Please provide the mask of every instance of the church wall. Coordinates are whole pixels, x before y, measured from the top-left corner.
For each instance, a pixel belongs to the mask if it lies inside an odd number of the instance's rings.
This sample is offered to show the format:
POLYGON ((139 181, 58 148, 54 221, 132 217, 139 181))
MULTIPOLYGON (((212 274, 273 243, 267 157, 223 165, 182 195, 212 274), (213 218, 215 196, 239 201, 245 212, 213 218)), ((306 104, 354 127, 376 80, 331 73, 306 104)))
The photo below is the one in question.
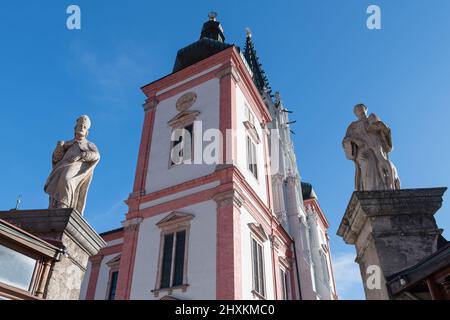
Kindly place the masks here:
MULTIPOLYGON (((184 213, 192 214, 196 217, 192 218, 189 234, 188 251, 187 282, 189 285, 185 293, 180 289, 174 290, 170 295, 173 297, 181 299, 215 299, 216 293, 216 201, 209 200, 177 210, 178 211, 184 213)), ((140 227, 138 243, 131 290, 131 299, 159 299, 168 294, 168 292, 162 290, 157 297, 150 291, 155 289, 158 267, 158 261, 160 246, 160 230, 156 224, 171 212, 166 212, 158 215, 144 219, 140 227)))
POLYGON ((246 129, 243 123, 247 120, 245 113, 245 103, 253 110, 239 86, 236 86, 236 94, 237 140, 237 166, 246 179, 249 184, 258 195, 263 202, 268 205, 267 192, 266 175, 264 165, 264 161, 265 157, 264 152, 264 148, 263 133, 255 112, 253 111, 255 118, 255 126, 258 134, 261 140, 260 144, 256 144, 258 167, 258 181, 247 167, 247 156, 246 129))
POLYGON ((105 256, 104 256, 102 261, 101 264, 96 287, 94 299, 97 300, 106 300, 107 294, 108 285, 110 274, 110 268, 107 264, 109 261, 118 255, 117 253, 109 255, 105 256))
POLYGON ((179 113, 176 108, 176 102, 185 92, 194 92, 198 95, 195 103, 189 110, 197 110, 201 112, 196 120, 202 121, 203 132, 210 128, 219 128, 219 78, 213 78, 201 84, 163 100, 157 105, 150 151, 149 163, 146 180, 146 191, 149 193, 199 177, 212 173, 215 169, 215 165, 202 164, 180 165, 169 168, 172 129, 167 123, 179 113))
POLYGON ((110 267, 106 265, 112 259, 118 256, 121 250, 120 245, 123 244, 123 239, 122 234, 118 232, 112 235, 108 235, 103 238, 107 243, 106 247, 102 248, 98 254, 90 259, 88 263, 81 287, 79 299, 84 301, 86 298, 89 285, 90 282, 97 281, 95 288, 95 293, 94 298, 97 300, 105 300, 107 292, 110 271, 110 267), (91 259, 101 257, 100 270, 97 276, 97 279, 91 279, 92 265, 91 259), (108 241, 108 239, 112 239, 108 241))
POLYGON ((81 300, 85 300, 86 296, 87 290, 88 285, 91 272, 91 263, 89 260, 86 270, 82 283, 80 291, 80 295, 79 299, 81 300))
MULTIPOLYGON (((251 236, 251 232, 248 223, 258 223, 247 210, 242 206, 240 219, 241 223, 241 232, 242 274, 242 298, 245 300, 250 300, 257 299, 252 292, 253 287, 252 268, 251 236)), ((265 282, 267 297, 267 299, 275 299, 273 281, 272 254, 272 250, 269 239, 263 243, 265 276, 265 282)))

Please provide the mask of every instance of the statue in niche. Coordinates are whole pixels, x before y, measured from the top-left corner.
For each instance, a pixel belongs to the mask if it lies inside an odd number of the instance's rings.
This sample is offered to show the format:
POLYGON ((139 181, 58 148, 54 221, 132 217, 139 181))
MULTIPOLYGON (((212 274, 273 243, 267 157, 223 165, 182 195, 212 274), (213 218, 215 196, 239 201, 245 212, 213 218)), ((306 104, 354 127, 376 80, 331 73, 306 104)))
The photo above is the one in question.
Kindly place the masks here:
POLYGON ((44 190, 49 196, 49 209, 64 208, 72 208, 82 215, 84 211, 88 189, 92 179, 94 169, 98 163, 100 156, 96 146, 91 142, 86 139, 91 122, 88 116, 84 115, 76 119, 75 134, 74 139, 69 141, 58 141, 52 156, 52 171, 49 176, 45 185, 44 190))
POLYGON ((354 107, 354 112, 358 120, 350 124, 343 142, 343 146, 347 159, 354 161, 356 169, 355 178, 355 191, 396 190, 400 189, 400 180, 395 167, 389 159, 389 153, 393 148, 390 128, 384 123, 374 114, 367 115, 367 107, 363 104, 359 104, 354 107))

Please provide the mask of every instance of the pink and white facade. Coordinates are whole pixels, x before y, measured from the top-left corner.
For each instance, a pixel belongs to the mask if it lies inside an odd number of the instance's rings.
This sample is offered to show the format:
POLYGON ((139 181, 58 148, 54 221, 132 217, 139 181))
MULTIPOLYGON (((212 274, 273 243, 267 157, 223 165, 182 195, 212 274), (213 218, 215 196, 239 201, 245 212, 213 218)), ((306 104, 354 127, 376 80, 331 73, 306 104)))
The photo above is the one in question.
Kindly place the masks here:
MULTIPOLYGON (((80 299, 337 299, 326 232, 328 224, 312 190, 305 200, 290 137, 287 115, 278 96, 273 100, 268 89, 259 87, 251 61, 252 48, 247 48, 244 56, 236 46, 225 44, 222 27, 213 17, 203 27, 201 40, 179 51, 173 73, 143 87, 142 91, 146 96, 144 120, 133 191, 126 201, 128 209, 122 228, 102 234, 108 245, 89 261, 80 299), (189 152, 184 151, 183 159, 194 159, 194 164, 174 162, 171 154, 178 141, 184 146, 189 146, 189 152), (202 156, 210 145, 220 146, 213 163, 204 160, 202 156), (189 145, 185 137, 172 139, 176 129, 182 129, 194 135, 189 145), (271 160, 276 151, 277 172, 272 172, 271 160), (214 129, 219 129, 222 137, 215 142, 214 129)), ((252 46, 249 34, 246 41, 252 46)))

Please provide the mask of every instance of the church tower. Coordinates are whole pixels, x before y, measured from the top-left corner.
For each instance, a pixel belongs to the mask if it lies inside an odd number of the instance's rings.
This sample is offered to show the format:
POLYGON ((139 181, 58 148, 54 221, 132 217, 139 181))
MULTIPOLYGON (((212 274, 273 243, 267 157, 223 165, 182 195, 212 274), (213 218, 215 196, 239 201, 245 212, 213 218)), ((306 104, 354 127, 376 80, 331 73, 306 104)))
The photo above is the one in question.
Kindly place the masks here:
MULTIPOLYGON (((92 299, 302 299, 301 273, 296 261, 302 249, 301 243, 299 209, 304 208, 299 177, 291 144, 284 151, 285 141, 279 139, 281 130, 272 121, 280 117, 278 109, 284 108, 279 100, 274 101, 248 32, 245 50, 226 42, 223 28, 213 12, 203 26, 199 40, 179 50, 171 73, 142 87, 146 99, 143 107, 144 119, 133 190, 126 202, 129 208, 122 228, 101 234, 109 245, 91 260, 81 298, 92 299), (277 182, 272 172, 271 160, 280 150, 286 154, 274 158, 284 163, 277 182), (289 204, 287 182, 291 176, 294 186, 290 195, 296 199, 294 207, 289 204), (271 129, 276 129, 278 138, 272 140, 271 129), (280 185, 275 198, 273 188, 280 185), (291 162, 286 164, 286 155, 291 162)), ((303 297, 316 298, 315 294, 303 292, 303 297)), ((304 290, 313 290, 312 286, 306 286, 304 290)))

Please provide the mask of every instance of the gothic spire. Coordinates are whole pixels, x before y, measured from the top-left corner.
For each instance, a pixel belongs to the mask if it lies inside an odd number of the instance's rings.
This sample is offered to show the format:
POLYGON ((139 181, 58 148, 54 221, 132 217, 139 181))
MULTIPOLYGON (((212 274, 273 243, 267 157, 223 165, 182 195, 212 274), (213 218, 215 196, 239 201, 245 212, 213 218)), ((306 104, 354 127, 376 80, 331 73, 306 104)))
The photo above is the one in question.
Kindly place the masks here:
POLYGON ((246 42, 244 50, 244 55, 251 70, 253 74, 253 81, 256 86, 262 95, 266 91, 271 95, 271 89, 267 78, 258 57, 252 41, 252 36, 251 32, 247 27, 246 36, 246 42))

